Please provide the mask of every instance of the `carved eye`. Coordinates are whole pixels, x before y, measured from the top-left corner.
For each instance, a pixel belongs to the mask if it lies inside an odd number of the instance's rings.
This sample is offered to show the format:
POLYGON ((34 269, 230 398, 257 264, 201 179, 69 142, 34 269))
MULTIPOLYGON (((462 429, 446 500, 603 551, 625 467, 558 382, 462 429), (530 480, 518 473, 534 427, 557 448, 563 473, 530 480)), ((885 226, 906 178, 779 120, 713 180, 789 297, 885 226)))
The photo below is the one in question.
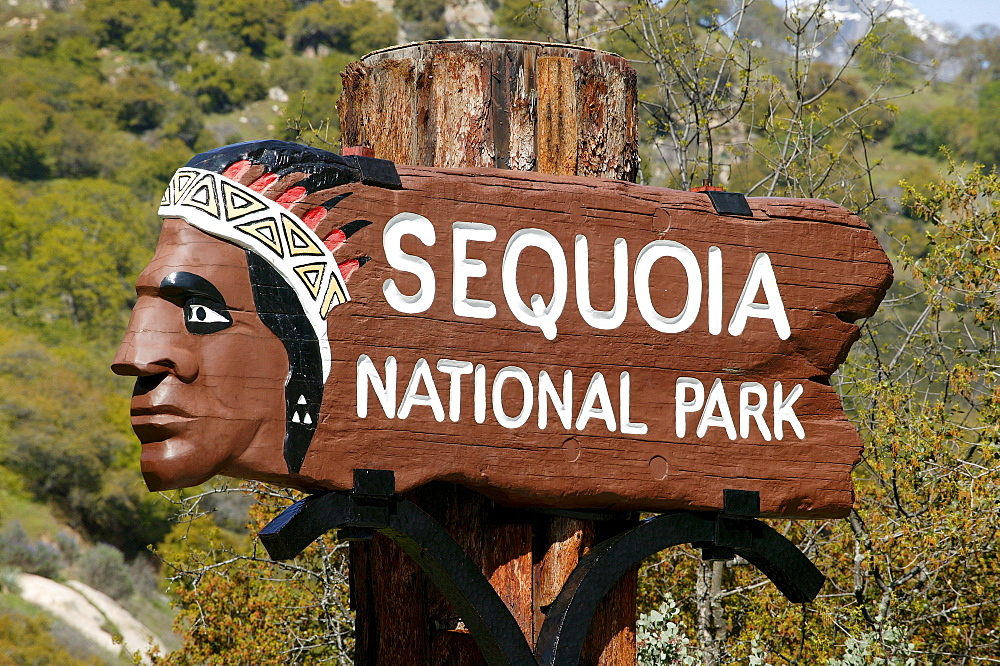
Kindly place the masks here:
POLYGON ((184 320, 187 330, 194 334, 203 335, 220 331, 232 325, 232 317, 224 307, 212 302, 192 299, 184 303, 184 320))

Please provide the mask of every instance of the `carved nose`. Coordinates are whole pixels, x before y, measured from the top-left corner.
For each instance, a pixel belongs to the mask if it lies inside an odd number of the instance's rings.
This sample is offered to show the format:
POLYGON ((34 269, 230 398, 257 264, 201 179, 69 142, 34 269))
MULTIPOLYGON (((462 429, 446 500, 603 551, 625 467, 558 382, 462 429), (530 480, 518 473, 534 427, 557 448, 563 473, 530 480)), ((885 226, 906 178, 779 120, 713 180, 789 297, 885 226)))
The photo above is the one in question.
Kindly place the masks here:
POLYGON ((192 336, 179 333, 145 329, 136 326, 137 322, 132 321, 110 368, 116 375, 143 377, 166 373, 173 374, 186 384, 194 381, 198 374, 198 365, 193 351, 190 347, 194 344, 192 336))

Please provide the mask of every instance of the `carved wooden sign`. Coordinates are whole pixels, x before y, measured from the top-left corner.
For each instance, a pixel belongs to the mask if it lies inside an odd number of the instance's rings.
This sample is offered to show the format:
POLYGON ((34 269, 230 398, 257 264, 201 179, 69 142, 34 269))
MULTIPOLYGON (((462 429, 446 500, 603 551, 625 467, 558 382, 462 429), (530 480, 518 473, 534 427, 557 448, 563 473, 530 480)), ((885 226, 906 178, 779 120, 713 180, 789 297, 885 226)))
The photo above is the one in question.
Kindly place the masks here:
POLYGON ((843 208, 821 200, 749 199, 748 214, 719 214, 709 196, 603 180, 484 169, 464 171, 400 166, 278 142, 254 142, 201 154, 177 172, 162 201, 163 232, 154 258, 138 280, 135 312, 113 369, 137 377, 132 423, 143 445, 142 470, 151 489, 197 484, 217 473, 307 489, 350 489, 355 468, 393 469, 400 492, 440 479, 463 484, 512 506, 652 510, 721 508, 724 488, 759 491, 763 514, 812 518, 844 516, 853 504, 851 474, 862 445, 828 379, 859 334, 853 322, 874 312, 892 279, 891 267, 870 228, 843 208))

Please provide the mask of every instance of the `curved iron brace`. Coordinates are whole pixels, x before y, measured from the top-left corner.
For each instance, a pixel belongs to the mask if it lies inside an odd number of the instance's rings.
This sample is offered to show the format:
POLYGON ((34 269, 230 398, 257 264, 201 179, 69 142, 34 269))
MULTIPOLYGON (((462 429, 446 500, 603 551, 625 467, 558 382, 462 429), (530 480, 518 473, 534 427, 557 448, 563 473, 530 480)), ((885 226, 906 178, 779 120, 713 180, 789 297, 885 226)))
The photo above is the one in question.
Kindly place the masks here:
POLYGON ((259 538, 274 560, 292 559, 326 531, 340 527, 341 537, 364 538, 377 531, 392 539, 420 566, 462 618, 490 666, 577 666, 585 637, 599 602, 625 572, 652 554, 671 546, 688 543, 702 548, 706 559, 730 559, 737 553, 761 570, 792 602, 812 601, 826 579, 792 543, 760 521, 716 512, 679 511, 658 515, 627 531, 596 545, 582 558, 547 613, 534 654, 510 612, 481 571, 440 524, 414 504, 395 495, 393 472, 378 470, 355 470, 355 490, 313 495, 290 506, 263 529, 259 538))
POLYGON ((640 563, 644 559, 668 547, 689 543, 703 548, 708 559, 731 559, 732 554, 739 554, 760 569, 791 602, 802 603, 815 598, 826 579, 796 546, 765 524, 753 519, 728 517, 714 512, 677 511, 649 518, 634 528, 598 544, 581 559, 548 611, 538 638, 535 654, 539 666, 574 666, 578 664, 586 634, 599 602, 626 571, 640 563))
POLYGON ((537 666, 530 647, 512 615, 479 568, 439 523, 413 503, 392 494, 372 494, 371 478, 360 480, 355 474, 355 491, 348 493, 332 492, 309 497, 294 504, 273 520, 260 533, 261 541, 271 557, 277 560, 292 559, 323 533, 336 528, 351 528, 351 537, 358 537, 358 528, 378 531, 394 541, 419 565, 458 613, 490 666, 537 666))

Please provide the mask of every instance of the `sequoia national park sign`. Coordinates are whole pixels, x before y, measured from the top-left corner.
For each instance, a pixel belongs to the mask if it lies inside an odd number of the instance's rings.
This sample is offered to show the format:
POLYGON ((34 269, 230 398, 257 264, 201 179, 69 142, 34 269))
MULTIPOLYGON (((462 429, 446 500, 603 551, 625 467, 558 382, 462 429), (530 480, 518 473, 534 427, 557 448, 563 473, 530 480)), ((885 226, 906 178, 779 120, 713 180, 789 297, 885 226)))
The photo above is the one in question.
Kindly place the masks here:
POLYGON ((829 380, 860 332, 854 321, 874 313, 892 279, 891 266, 868 225, 845 209, 825 201, 751 197, 743 214, 720 214, 708 195, 595 179, 485 169, 459 170, 398 166, 378 160, 340 156, 281 142, 256 142, 223 148, 196 157, 174 176, 159 213, 166 219, 156 255, 137 283, 138 301, 114 368, 138 377, 131 418, 143 445, 143 472, 151 489, 195 485, 217 473, 311 490, 351 488, 354 468, 394 470, 398 492, 439 479, 462 484, 512 506, 663 511, 722 508, 723 489, 759 490, 762 514, 806 518, 843 517, 853 505, 851 474, 862 445, 829 380))

